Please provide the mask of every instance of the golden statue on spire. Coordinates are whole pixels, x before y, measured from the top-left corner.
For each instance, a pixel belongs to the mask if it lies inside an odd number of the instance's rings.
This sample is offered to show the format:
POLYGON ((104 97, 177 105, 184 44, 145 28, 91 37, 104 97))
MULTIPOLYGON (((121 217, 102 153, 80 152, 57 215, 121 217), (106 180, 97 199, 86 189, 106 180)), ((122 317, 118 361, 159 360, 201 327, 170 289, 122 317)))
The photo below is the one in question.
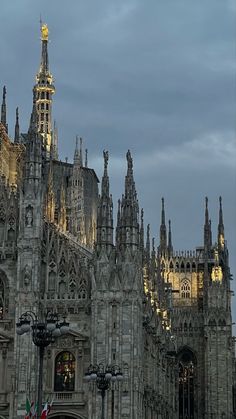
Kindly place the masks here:
POLYGON ((45 40, 48 41, 48 36, 49 32, 47 24, 42 24, 41 27, 41 38, 44 42, 45 40))

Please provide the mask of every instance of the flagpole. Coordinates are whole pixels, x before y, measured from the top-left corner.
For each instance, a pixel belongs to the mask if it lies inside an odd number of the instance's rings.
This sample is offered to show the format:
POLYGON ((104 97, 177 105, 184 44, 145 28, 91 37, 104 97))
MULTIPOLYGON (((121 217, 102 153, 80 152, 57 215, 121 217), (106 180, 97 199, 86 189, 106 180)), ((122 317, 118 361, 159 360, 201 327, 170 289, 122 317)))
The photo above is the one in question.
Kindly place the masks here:
POLYGON ((39 364, 38 383, 38 411, 37 418, 40 419, 41 415, 42 405, 42 393, 43 375, 43 368, 44 350, 44 346, 39 346, 39 364))

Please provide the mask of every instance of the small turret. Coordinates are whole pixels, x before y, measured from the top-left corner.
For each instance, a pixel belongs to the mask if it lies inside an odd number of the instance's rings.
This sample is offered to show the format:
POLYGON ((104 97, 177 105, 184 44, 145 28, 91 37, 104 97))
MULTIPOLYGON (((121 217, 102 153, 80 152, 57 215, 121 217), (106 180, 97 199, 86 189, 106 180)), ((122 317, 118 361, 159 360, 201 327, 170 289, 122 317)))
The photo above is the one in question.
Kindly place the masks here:
POLYGON ((165 221, 165 213, 164 198, 162 198, 162 206, 161 217, 160 234, 160 241, 159 250, 158 248, 159 254, 165 255, 167 248, 167 235, 165 221))
POLYGON ((146 256, 149 261, 150 257, 150 224, 147 225, 146 241, 146 256))
POLYGON ((212 239, 211 226, 211 222, 209 219, 208 203, 208 199, 206 196, 205 201, 205 216, 204 233, 204 246, 205 250, 210 250, 210 249, 212 245, 212 239))
POLYGON ((104 173, 102 178, 101 193, 99 197, 98 209, 97 216, 97 250, 105 249, 109 252, 113 247, 113 209, 112 196, 110 195, 109 188, 108 166, 108 162, 109 158, 108 151, 103 151, 104 163, 104 173))
POLYGON ((4 126, 7 134, 8 132, 7 118, 6 101, 6 88, 4 85, 3 90, 2 102, 1 109, 1 122, 4 126))
POLYGON ((143 255, 144 249, 144 211, 142 207, 141 212, 141 217, 140 234, 140 249, 143 255))
POLYGON ((169 220, 168 225, 169 223, 168 239, 168 252, 169 256, 172 255, 173 251, 172 239, 171 224, 171 220, 169 220))
POLYGON ((225 244, 224 229, 223 216, 222 203, 222 199, 223 198, 219 197, 219 215, 218 232, 218 247, 220 251, 224 250, 225 244))
POLYGON ((127 174, 125 180, 125 194, 122 196, 120 213, 119 226, 117 223, 117 233, 118 245, 123 248, 129 246, 133 250, 137 249, 139 245, 139 226, 138 219, 139 209, 136 190, 133 175, 133 161, 129 149, 126 155, 127 161, 127 174))
POLYGON ((15 130, 14 143, 19 143, 20 141, 20 134, 19 121, 19 117, 18 106, 16 109, 16 115, 15 130))

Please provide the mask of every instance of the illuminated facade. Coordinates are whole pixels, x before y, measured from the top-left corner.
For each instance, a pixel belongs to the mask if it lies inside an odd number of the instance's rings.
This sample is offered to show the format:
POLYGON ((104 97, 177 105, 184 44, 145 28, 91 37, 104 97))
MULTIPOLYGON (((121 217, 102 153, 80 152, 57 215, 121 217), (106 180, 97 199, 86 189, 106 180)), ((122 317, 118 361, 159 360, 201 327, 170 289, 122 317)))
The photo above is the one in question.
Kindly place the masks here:
POLYGON ((37 387, 37 352, 28 335, 18 336, 15 332, 15 324, 21 313, 30 310, 40 313, 49 310, 57 311, 61 315, 65 313, 70 322, 70 333, 57 339, 47 348, 44 360, 44 400, 54 400, 50 417, 57 419, 98 419, 101 409, 101 397, 95 385, 86 383, 83 378, 90 363, 119 364, 125 378, 119 387, 114 383, 107 392, 105 409, 106 419, 229 419, 234 417, 235 401, 235 363, 232 333, 230 275, 227 246, 224 235, 222 203, 220 198, 218 233, 217 244, 213 242, 206 198, 203 245, 194 251, 175 252, 172 245, 171 224, 166 229, 164 198, 162 203, 159 247, 155 247, 148 224, 145 234, 143 209, 140 215, 133 170, 133 160, 129 150, 126 155, 127 165, 124 193, 118 204, 117 223, 114 229, 112 197, 110 193, 108 169, 109 155, 104 151, 104 171, 98 196, 98 180, 94 170, 88 167, 87 154, 83 152, 82 140, 77 138, 73 163, 58 160, 57 130, 52 118, 52 96, 55 90, 48 63, 48 27, 42 24, 41 34, 42 50, 40 66, 33 89, 33 106, 28 134, 20 133, 18 112, 17 108, 14 140, 8 137, 6 97, 6 89, 3 90, 0 130, 0 419, 23 419, 26 396, 35 401, 37 387))

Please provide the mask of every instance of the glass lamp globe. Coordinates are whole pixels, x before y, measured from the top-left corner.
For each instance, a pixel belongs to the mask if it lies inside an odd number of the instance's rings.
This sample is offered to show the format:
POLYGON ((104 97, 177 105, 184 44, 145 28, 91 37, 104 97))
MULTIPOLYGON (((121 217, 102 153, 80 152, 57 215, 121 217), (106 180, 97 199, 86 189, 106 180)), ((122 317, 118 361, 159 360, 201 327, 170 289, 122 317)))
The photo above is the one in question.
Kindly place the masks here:
POLYGON ((47 330, 51 332, 55 330, 56 326, 56 322, 55 321, 50 319, 50 320, 47 321, 47 330))
POLYGON ((62 335, 63 333, 63 335, 68 333, 69 331, 69 323, 65 321, 63 321, 60 325, 60 331, 62 335))
POLYGON ((25 333, 27 333, 30 329, 31 328, 30 325, 30 321, 28 320, 22 320, 21 323, 21 328, 22 334, 25 333))
POLYGON ((58 337, 62 334, 61 333, 59 325, 56 325, 55 329, 52 331, 52 336, 54 337, 58 337))
POLYGON ((116 376, 118 382, 119 380, 119 382, 123 381, 123 374, 120 372, 118 372, 116 376))
POLYGON ((112 373, 109 371, 108 370, 105 374, 105 379, 109 381, 112 379, 112 373))
POLYGON ((19 335, 21 335, 25 332, 23 332, 21 327, 21 323, 20 322, 16 324, 16 333, 19 335))

